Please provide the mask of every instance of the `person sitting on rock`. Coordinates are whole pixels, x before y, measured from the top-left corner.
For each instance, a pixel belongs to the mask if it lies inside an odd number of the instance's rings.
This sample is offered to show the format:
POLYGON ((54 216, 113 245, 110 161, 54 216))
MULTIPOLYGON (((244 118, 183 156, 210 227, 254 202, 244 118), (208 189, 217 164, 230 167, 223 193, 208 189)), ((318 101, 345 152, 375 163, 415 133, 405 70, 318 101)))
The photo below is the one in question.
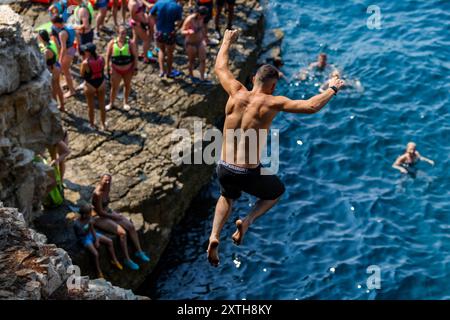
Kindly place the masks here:
POLYGON ((123 267, 118 260, 115 253, 113 242, 112 240, 94 229, 94 225, 93 221, 95 220, 92 216, 92 206, 88 204, 83 204, 80 208, 79 212, 80 216, 74 223, 75 232, 79 241, 93 256, 95 260, 95 265, 98 277, 99 278, 104 278, 103 272, 100 267, 99 254, 98 249, 101 243, 102 244, 106 245, 111 256, 111 264, 120 270, 123 270, 123 267))
POLYGON ((105 64, 104 58, 96 53, 96 47, 94 43, 89 43, 82 46, 83 57, 84 59, 81 65, 80 70, 81 77, 85 80, 84 89, 89 111, 88 112, 90 127, 92 130, 96 130, 95 121, 94 99, 96 95, 98 99, 98 106, 100 110, 101 126, 102 130, 106 130, 106 119, 105 102, 106 88, 104 72, 105 64))
POLYGON ((115 234, 119 236, 122 249, 125 256, 125 265, 132 270, 139 270, 139 266, 130 258, 127 245, 127 234, 129 234, 134 245, 137 251, 136 251, 135 256, 143 262, 149 262, 150 258, 142 251, 137 232, 132 222, 124 217, 124 216, 112 210, 108 207, 110 200, 109 194, 111 189, 112 177, 110 174, 103 174, 100 181, 97 186, 96 186, 92 196, 92 203, 96 212, 98 217, 95 221, 95 227, 103 230, 107 232, 115 234))
POLYGON ((51 88, 52 86, 52 98, 59 102, 59 109, 61 112, 65 112, 64 103, 64 96, 62 88, 60 82, 61 66, 58 60, 58 49, 55 43, 50 40, 50 36, 46 30, 40 30, 38 35, 38 39, 40 43, 41 47, 41 51, 44 55, 46 60, 47 67, 49 71, 52 75, 51 88))
POLYGON ((207 13, 207 7, 199 6, 192 15, 188 16, 184 22, 182 28, 182 34, 186 36, 185 46, 189 62, 189 75, 193 83, 199 82, 197 78, 194 77, 193 72, 194 64, 197 57, 199 58, 200 80, 205 81, 206 52, 206 29, 204 19, 207 13))

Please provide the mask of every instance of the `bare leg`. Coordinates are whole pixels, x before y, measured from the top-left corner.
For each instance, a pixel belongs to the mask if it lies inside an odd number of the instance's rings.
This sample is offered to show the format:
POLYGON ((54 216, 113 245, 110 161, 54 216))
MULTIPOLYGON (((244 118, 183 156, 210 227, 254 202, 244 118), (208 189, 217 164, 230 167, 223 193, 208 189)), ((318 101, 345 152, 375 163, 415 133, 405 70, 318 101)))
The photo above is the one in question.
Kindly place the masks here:
POLYGON ((88 115, 90 124, 92 129, 95 127, 95 118, 94 101, 95 89, 87 83, 85 83, 84 90, 88 106, 88 115))
POLYGON ((107 218, 97 218, 95 221, 94 225, 95 227, 110 233, 116 234, 118 235, 120 240, 121 248, 126 259, 127 260, 131 260, 129 256, 127 244, 127 233, 124 228, 121 227, 121 226, 111 219, 107 218))
POLYGON ((115 100, 117 96, 117 92, 121 81, 121 77, 113 68, 111 75, 111 87, 110 100, 109 104, 110 108, 114 105, 115 100))
POLYGON ((173 62, 173 54, 175 47, 175 45, 168 45, 167 48, 167 70, 168 74, 171 74, 172 70, 173 62))
MULTIPOLYGON (((118 24, 117 18, 118 8, 118 0, 114 0, 113 2, 112 13, 114 24, 117 28, 118 24)), ((123 4, 122 2, 122 6, 123 8, 123 4)))
POLYGON ((133 71, 130 72, 123 76, 124 82, 124 89, 125 87, 124 94, 124 105, 128 105, 128 101, 131 90, 131 84, 133 75, 133 71))
POLYGON ((202 43, 198 50, 199 59, 200 63, 199 67, 200 73, 200 77, 202 81, 205 80, 205 74, 206 56, 206 49, 204 45, 202 43))
POLYGON ((160 74, 162 74, 166 72, 165 63, 166 48, 165 44, 158 42, 158 44, 157 44, 160 50, 159 49, 158 55, 158 59, 160 71, 160 74))
MULTIPOLYGON (((100 28, 103 26, 107 12, 107 8, 103 8, 99 10, 98 9, 98 13, 96 19, 96 25, 97 33, 101 32, 100 31, 100 28)), ((117 9, 115 10, 117 11, 117 9)), ((117 12, 115 13, 117 14, 117 12)))
POLYGON ((103 131, 104 130, 106 130, 106 116, 105 105, 106 85, 104 80, 103 83, 97 90, 98 103, 100 111, 100 117, 103 131))
POLYGON ((218 248, 221 230, 222 230, 225 223, 228 219, 232 209, 233 200, 220 196, 217 202, 215 212, 211 234, 209 239, 208 254, 208 259, 212 266, 218 266, 219 262, 218 248))
POLYGON ((93 244, 89 244, 91 245, 86 246, 86 248, 94 257, 95 262, 95 266, 97 271, 98 276, 100 277, 102 276, 102 272, 100 267, 99 256, 97 249, 95 248, 93 244))
POLYGON ((278 202, 279 198, 273 200, 258 200, 255 205, 251 212, 242 220, 240 219, 236 221, 237 230, 232 236, 233 241, 236 245, 240 245, 242 243, 244 236, 247 231, 249 226, 259 217, 265 213, 271 208, 278 202))
POLYGON ((69 89, 69 91, 65 96, 66 98, 71 96, 75 94, 75 89, 72 77, 70 70, 70 67, 72 63, 73 59, 73 57, 69 55, 65 55, 62 59, 62 61, 61 68, 65 78, 67 84, 69 89))
POLYGON ((142 251, 139 240, 137 232, 132 222, 127 219, 124 216, 119 222, 122 227, 127 231, 137 251, 142 251))
POLYGON ((59 101, 59 108, 61 112, 65 112, 64 103, 64 96, 60 83, 60 73, 61 73, 60 69, 55 67, 53 67, 54 69, 53 74, 52 83, 54 94, 57 98, 59 101))
POLYGON ((220 32, 220 17, 223 7, 224 6, 217 6, 216 9, 217 9, 215 19, 215 26, 216 30, 220 32))
POLYGON ((193 76, 193 69, 195 61, 196 55, 196 50, 194 46, 190 45, 186 45, 186 50, 188 57, 188 64, 189 74, 192 78, 193 76))
POLYGON ((107 237, 105 236, 100 236, 99 239, 101 244, 105 244, 108 248, 108 250, 114 263, 118 263, 118 260, 114 250, 113 241, 107 237))

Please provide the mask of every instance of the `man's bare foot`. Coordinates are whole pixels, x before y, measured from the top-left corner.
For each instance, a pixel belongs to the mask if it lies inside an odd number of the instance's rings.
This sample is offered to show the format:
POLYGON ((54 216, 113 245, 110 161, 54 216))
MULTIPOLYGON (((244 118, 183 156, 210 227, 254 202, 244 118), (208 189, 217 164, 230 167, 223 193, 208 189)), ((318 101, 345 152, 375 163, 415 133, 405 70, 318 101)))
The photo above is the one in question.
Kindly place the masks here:
POLYGON ((207 249, 208 256, 208 260, 212 266, 217 267, 219 264, 218 248, 219 242, 217 239, 211 239, 209 243, 208 250, 207 249))
POLYGON ((235 245, 240 245, 242 242, 245 234, 248 229, 248 224, 243 221, 239 219, 235 222, 237 229, 235 233, 232 235, 232 239, 235 245))

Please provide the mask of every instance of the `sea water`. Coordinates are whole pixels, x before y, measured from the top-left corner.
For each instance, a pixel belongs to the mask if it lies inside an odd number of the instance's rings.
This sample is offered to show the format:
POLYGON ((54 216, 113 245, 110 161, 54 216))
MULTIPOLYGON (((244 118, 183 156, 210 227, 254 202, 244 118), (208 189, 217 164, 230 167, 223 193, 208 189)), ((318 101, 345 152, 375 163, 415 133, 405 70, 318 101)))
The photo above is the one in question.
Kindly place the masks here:
POLYGON ((213 182, 195 201, 186 218, 174 232, 172 241, 159 266, 160 276, 152 283, 151 297, 161 299, 450 299, 450 176, 449 172, 450 128, 449 102, 450 94, 450 1, 436 0, 376 1, 378 8, 369 8, 373 1, 354 0, 328 1, 273 0, 264 2, 268 28, 280 28, 286 33, 282 48, 285 65, 282 69, 289 81, 280 81, 276 93, 295 99, 307 98, 315 94, 327 75, 314 74, 304 82, 296 81, 294 75, 314 60, 319 52, 327 52, 330 62, 339 69, 346 79, 360 82, 362 86, 340 92, 320 113, 313 115, 279 114, 272 126, 280 131, 280 177, 288 189, 278 204, 252 226, 240 247, 232 245, 231 236, 235 229, 233 221, 247 213, 256 200, 245 195, 236 203, 230 220, 223 230, 219 252, 222 264, 216 269, 208 265, 206 253, 215 202, 219 194, 217 182, 213 182), (403 175, 390 166, 409 141, 415 141, 419 152, 436 161, 435 167, 420 162, 414 175, 403 175))

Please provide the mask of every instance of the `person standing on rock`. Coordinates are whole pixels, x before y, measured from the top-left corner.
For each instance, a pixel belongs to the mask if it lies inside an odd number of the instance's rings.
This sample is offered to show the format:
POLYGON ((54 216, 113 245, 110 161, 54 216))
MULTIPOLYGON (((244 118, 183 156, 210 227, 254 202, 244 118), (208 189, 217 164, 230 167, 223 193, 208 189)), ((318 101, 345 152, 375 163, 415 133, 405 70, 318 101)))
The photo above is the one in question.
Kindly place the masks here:
POLYGON ((148 54, 153 36, 153 32, 154 24, 153 19, 146 14, 146 6, 148 7, 152 6, 150 4, 142 0, 129 0, 128 5, 129 12, 131 17, 129 23, 133 31, 133 42, 137 44, 140 39, 143 43, 143 53, 138 57, 143 59, 143 62, 147 64, 150 63, 150 59, 148 58, 148 54))
POLYGON ((51 31, 51 37, 53 41, 57 46, 58 50, 59 62, 67 84, 69 90, 64 96, 64 98, 68 98, 76 93, 70 69, 72 63, 76 52, 74 45, 76 34, 75 30, 69 26, 66 26, 61 16, 54 16, 51 20, 52 24, 51 31))
POLYGON ((169 77, 175 77, 181 74, 180 72, 172 69, 173 61, 173 54, 176 42, 176 30, 179 26, 182 16, 183 10, 181 5, 174 0, 159 0, 153 7, 150 12, 151 16, 156 20, 156 32, 155 37, 159 50, 158 55, 158 59, 160 71, 160 77, 166 75, 169 77))
POLYGON ((64 96, 62 88, 60 82, 61 66, 58 60, 58 49, 55 43, 50 40, 50 36, 46 30, 40 30, 38 35, 38 39, 40 43, 41 47, 41 51, 44 55, 46 60, 47 67, 49 71, 52 75, 52 80, 51 84, 52 90, 52 95, 55 100, 59 102, 59 109, 61 112, 65 112, 64 101, 64 96))
POLYGON ((110 103, 106 106, 106 110, 109 110, 113 107, 121 81, 123 80, 125 89, 123 107, 125 111, 129 111, 131 109, 128 103, 129 96, 131 91, 131 83, 133 75, 137 72, 137 50, 133 41, 128 38, 125 26, 121 26, 118 30, 118 37, 110 41, 107 48, 106 64, 111 76, 110 80, 111 84, 110 103))
POLYGON ((117 28, 118 24, 117 15, 119 7, 119 1, 120 1, 120 5, 122 14, 122 23, 125 24, 126 22, 127 2, 127 0, 118 0, 113 0, 112 12, 113 22, 114 20, 114 24, 117 28))
POLYGON ((109 208, 111 183, 112 183, 112 176, 108 174, 103 174, 100 181, 95 188, 92 197, 92 202, 94 209, 98 216, 95 221, 95 227, 96 227, 105 231, 119 236, 122 249, 126 259, 124 263, 126 266, 132 270, 139 270, 139 266, 130 258, 127 243, 127 234, 129 234, 132 241, 137 251, 136 251, 135 256, 142 261, 146 263, 150 261, 150 258, 142 251, 137 232, 132 222, 124 217, 124 216, 114 211, 109 208))
POLYGON ((74 11, 74 15, 76 20, 76 24, 75 28, 77 31, 78 43, 80 54, 82 54, 81 47, 86 44, 94 42, 94 29, 92 25, 93 20, 95 16, 94 15, 94 10, 89 0, 74 0, 78 5, 74 11))
POLYGON ((218 248, 220 237, 220 233, 232 210, 233 202, 240 197, 242 191, 259 198, 254 207, 246 217, 236 221, 237 230, 232 237, 233 242, 238 245, 242 243, 244 236, 251 224, 276 204, 285 190, 284 185, 277 176, 261 166, 260 159, 272 121, 279 112, 300 113, 312 114, 321 110, 339 90, 345 84, 341 79, 330 80, 330 88, 323 93, 306 100, 292 100, 283 96, 272 96, 280 75, 278 70, 270 65, 264 65, 259 68, 253 79, 253 88, 250 92, 234 77, 228 66, 229 58, 228 54, 232 43, 236 41, 239 33, 235 30, 226 30, 222 44, 215 63, 215 72, 222 86, 229 96, 225 109, 224 135, 221 158, 217 167, 217 173, 221 191, 216 207, 207 253, 208 260, 214 266, 218 266, 219 262, 218 248), (246 133, 255 131, 260 134, 255 134, 256 141, 246 143, 246 133), (237 145, 234 138, 236 133, 241 133, 244 138, 244 142, 238 140, 237 145), (266 131, 265 138, 260 138, 261 131, 266 131))
POLYGON ((215 17, 215 21, 216 31, 218 34, 219 38, 221 37, 220 30, 220 17, 226 2, 228 14, 227 23, 227 29, 231 29, 233 21, 234 15, 235 0, 216 0, 216 7, 217 9, 215 17))
POLYGON ((80 75, 85 80, 84 87, 84 91, 89 109, 88 113, 91 130, 96 130, 95 121, 95 111, 94 100, 97 95, 98 101, 98 106, 100 110, 101 126, 101 130, 106 130, 106 119, 105 102, 106 88, 104 72, 105 64, 104 58, 96 53, 96 47, 94 43, 89 43, 82 46, 81 49, 83 53, 83 60, 80 69, 80 75))
POLYGON ((202 6, 195 9, 195 13, 187 17, 182 26, 182 34, 185 35, 185 47, 188 57, 188 61, 189 75, 193 83, 199 82, 198 78, 194 77, 193 71, 196 58, 198 57, 199 61, 200 81, 205 81, 206 52, 206 33, 207 31, 205 26, 204 19, 207 13, 207 8, 202 6))
POLYGON ((93 255, 98 278, 104 278, 104 276, 100 266, 99 254, 98 249, 102 243, 107 246, 111 257, 111 264, 115 266, 118 270, 123 270, 123 267, 118 260, 115 253, 113 242, 112 240, 94 229, 94 220, 92 216, 92 205, 86 204, 81 206, 79 211, 80 217, 75 221, 73 226, 77 237, 81 245, 82 245, 93 255))
POLYGON ((63 139, 55 144, 48 147, 48 150, 52 160, 50 164, 53 167, 58 166, 60 178, 62 184, 64 180, 65 168, 65 160, 70 153, 71 152, 68 145, 68 132, 64 129, 63 139))
POLYGON ((96 31, 98 37, 100 34, 101 29, 104 25, 105 20, 107 12, 109 1, 110 0, 96 0, 95 5, 95 9, 97 9, 96 22, 96 31))

